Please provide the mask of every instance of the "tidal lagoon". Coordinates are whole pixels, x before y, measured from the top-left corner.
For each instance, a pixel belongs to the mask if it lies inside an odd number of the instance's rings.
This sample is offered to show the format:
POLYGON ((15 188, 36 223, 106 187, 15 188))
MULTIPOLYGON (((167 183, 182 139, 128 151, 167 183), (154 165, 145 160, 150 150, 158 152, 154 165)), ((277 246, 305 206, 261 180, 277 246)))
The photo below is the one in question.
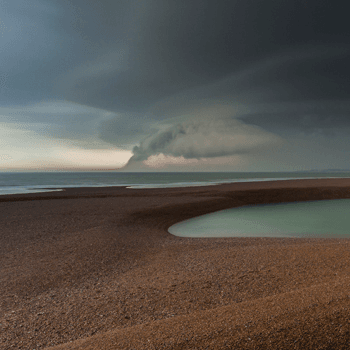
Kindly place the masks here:
POLYGON ((174 225, 169 228, 169 232, 177 236, 186 237, 301 237, 299 238, 307 237, 350 238, 350 199, 339 199, 337 200, 311 201, 305 202, 272 204, 264 205, 254 205, 224 210, 191 219, 185 221, 174 225))

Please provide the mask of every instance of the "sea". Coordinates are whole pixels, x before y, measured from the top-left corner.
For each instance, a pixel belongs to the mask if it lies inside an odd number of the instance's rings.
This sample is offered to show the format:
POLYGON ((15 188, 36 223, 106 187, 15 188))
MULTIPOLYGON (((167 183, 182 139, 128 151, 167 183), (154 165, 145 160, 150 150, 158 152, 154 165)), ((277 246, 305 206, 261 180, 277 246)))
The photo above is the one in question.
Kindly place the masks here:
POLYGON ((0 172, 0 195, 15 194, 20 194, 53 191, 59 191, 65 188, 80 187, 94 187, 125 186, 131 189, 142 188, 190 187, 194 186, 213 185, 228 183, 255 181, 276 181, 289 179, 324 178, 350 178, 350 171, 333 171, 271 172, 120 172, 116 171, 96 172, 53 172, 0 172))

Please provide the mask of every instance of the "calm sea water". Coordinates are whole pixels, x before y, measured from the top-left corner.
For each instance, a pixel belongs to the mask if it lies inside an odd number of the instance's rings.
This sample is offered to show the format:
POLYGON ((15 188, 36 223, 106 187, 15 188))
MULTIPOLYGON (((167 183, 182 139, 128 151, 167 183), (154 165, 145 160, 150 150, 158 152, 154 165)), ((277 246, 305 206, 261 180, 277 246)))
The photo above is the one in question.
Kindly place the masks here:
POLYGON ((184 173, 176 172, 140 173, 113 172, 42 172, 22 173, 0 172, 0 195, 22 193, 29 193, 51 191, 55 189, 74 187, 124 186, 132 188, 178 187, 208 185, 247 181, 262 181, 301 178, 328 178, 332 177, 343 178, 350 177, 350 172, 241 172, 213 172, 209 173, 199 172, 188 172, 184 173))
POLYGON ((169 232, 175 235, 185 237, 297 237, 350 238, 350 199, 342 199, 338 200, 330 200, 290 203, 249 206, 224 210, 194 218, 174 225, 169 228, 169 232))

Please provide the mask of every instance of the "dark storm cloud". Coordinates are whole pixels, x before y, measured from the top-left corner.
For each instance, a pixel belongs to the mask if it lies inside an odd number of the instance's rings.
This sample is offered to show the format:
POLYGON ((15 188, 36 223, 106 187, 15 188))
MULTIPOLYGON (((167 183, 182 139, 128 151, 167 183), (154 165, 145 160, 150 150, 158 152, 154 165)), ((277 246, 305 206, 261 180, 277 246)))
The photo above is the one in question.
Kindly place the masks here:
MULTIPOLYGON (((78 26, 80 34, 89 38, 89 45, 97 50, 86 59, 95 67, 101 67, 100 74, 89 75, 87 68, 85 77, 80 65, 69 73, 69 78, 62 78, 61 84, 62 94, 66 90, 67 98, 96 107, 136 111, 143 111, 159 100, 188 89, 208 84, 244 69, 270 56, 301 49, 307 51, 309 47, 318 46, 322 56, 330 55, 337 45, 343 46, 348 44, 350 32, 348 23, 342 2, 296 1, 175 1, 136 1, 118 9, 114 2, 102 1, 94 7, 89 3, 84 4, 85 12, 79 13, 82 23, 94 21, 94 34, 91 26, 87 25, 78 26), (129 18, 129 23, 120 24, 120 18, 129 18)), ((347 63, 349 55, 344 54, 329 61, 316 58, 307 59, 288 69, 275 70, 272 76, 265 77, 264 83, 278 81, 291 91, 289 98, 296 99, 334 97, 340 94, 343 98, 349 90, 349 83, 346 77, 350 72, 347 63)))
MULTIPOLYGON (((335 134, 349 123, 350 64, 350 25, 345 1, 295 0, 246 0, 242 1, 186 0, 46 0, 3 0, 0 30, 2 35, 4 54, 0 59, 2 70, 0 77, 0 101, 2 106, 22 108, 25 112, 17 114, 16 120, 52 124, 51 136, 73 138, 93 134, 104 142, 127 147, 139 143, 134 159, 142 159, 150 155, 160 153, 188 157, 211 157, 252 151, 257 145, 249 144, 240 145, 235 141, 245 134, 244 143, 248 140, 246 131, 254 129, 268 145, 277 137, 268 131, 283 135, 295 133, 333 130, 335 134), (51 99, 65 100, 85 105, 83 115, 73 107, 71 119, 54 108, 49 114, 42 109, 27 113, 29 107, 51 99), (181 135, 195 135, 197 146, 190 145, 186 137, 181 135), (202 139, 206 134, 210 139, 209 146, 203 146, 202 139), (223 113, 223 105, 229 108, 223 113)), ((9 111, 3 118, 14 117, 9 111)))
POLYGON ((238 119, 245 123, 260 126, 269 131, 285 135, 290 135, 302 133, 308 134, 317 133, 322 133, 326 135, 332 135, 341 134, 350 130, 350 103, 338 101, 332 103, 319 101, 319 102, 300 104, 286 104, 282 105, 266 106, 266 111, 262 111, 255 113, 242 114, 238 119))
MULTIPOLYGON (((300 1, 180 1, 151 0, 147 1, 37 1, 28 3, 23 1, 5 2, 5 8, 9 19, 15 19, 22 28, 7 44, 8 51, 6 63, 12 75, 7 81, 8 88, 20 88, 24 90, 39 90, 43 93, 56 77, 60 83, 59 93, 71 100, 105 109, 143 110, 159 100, 180 91, 210 83, 276 54, 296 48, 324 44, 324 54, 333 49, 328 44, 348 44, 350 32, 344 2, 300 1)), ((349 87, 345 76, 350 72, 346 62, 348 55, 336 60, 332 60, 325 71, 325 62, 307 60, 279 78, 289 85, 293 85, 295 74, 305 76, 304 84, 313 86, 314 96, 344 93, 349 87), (322 77, 329 82, 330 76, 332 84, 322 89, 312 81, 322 71, 322 77), (339 79, 346 89, 335 86, 339 79)))

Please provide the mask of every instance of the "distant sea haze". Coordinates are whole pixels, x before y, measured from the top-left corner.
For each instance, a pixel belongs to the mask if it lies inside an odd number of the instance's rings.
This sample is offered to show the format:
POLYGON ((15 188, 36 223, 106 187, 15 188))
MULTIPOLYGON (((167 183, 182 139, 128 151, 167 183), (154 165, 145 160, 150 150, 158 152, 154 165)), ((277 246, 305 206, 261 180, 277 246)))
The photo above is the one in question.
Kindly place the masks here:
POLYGON ((13 194, 42 192, 51 191, 73 187, 95 187, 118 186, 126 186, 130 188, 151 188, 174 187, 182 187, 210 185, 214 185, 224 183, 228 183, 254 181, 260 181, 313 178, 350 178, 350 171, 332 171, 316 172, 318 171, 302 172, 157 172, 153 173, 147 172, 132 172, 128 173, 124 172, 113 172, 34 172, 30 173, 18 172, 6 172, 0 173, 0 195, 13 194))

